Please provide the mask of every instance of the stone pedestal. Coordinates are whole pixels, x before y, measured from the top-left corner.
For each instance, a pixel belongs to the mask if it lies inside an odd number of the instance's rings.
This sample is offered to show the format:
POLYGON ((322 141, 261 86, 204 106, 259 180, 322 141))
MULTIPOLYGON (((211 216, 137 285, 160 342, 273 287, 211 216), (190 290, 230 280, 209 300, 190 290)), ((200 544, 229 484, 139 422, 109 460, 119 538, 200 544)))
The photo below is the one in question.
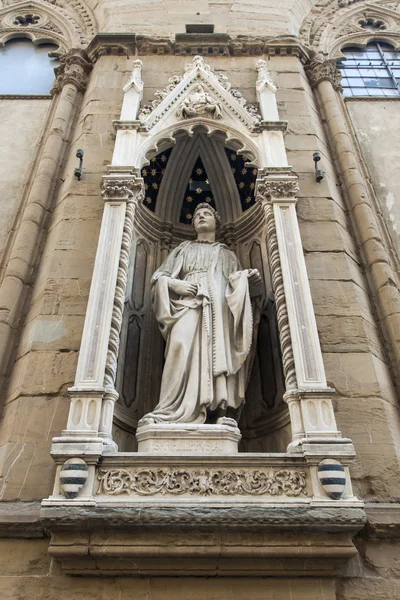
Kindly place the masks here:
POLYGON ((209 425, 179 424, 163 424, 158 423, 140 426, 137 431, 138 451, 162 455, 169 454, 181 455, 186 454, 210 454, 229 455, 238 453, 238 444, 241 438, 240 430, 236 427, 222 424, 209 425))

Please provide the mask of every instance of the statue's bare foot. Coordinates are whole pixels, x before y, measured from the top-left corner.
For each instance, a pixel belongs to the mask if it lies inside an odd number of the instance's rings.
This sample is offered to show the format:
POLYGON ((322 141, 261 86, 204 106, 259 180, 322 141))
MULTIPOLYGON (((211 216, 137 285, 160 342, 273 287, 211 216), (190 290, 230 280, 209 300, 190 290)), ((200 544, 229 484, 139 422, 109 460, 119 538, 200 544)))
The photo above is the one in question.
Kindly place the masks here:
POLYGON ((238 424, 236 420, 235 419, 224 416, 223 417, 219 417, 216 421, 216 424, 219 425, 225 425, 236 428, 238 427, 238 424))

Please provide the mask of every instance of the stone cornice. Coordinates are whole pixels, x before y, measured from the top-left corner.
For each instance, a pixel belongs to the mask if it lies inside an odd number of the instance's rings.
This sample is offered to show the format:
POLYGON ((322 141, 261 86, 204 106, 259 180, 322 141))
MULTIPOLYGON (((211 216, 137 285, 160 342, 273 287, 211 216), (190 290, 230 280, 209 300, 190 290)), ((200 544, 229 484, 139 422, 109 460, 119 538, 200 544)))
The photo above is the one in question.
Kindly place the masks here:
POLYGON ((341 74, 336 65, 336 60, 323 60, 317 57, 305 64, 305 70, 312 88, 316 88, 321 81, 330 81, 335 90, 341 90, 341 74))
POLYGON ((197 54, 205 56, 245 56, 280 55, 285 56, 289 55, 298 56, 303 60, 307 60, 308 54, 295 36, 269 37, 253 37, 249 36, 233 37, 226 34, 177 34, 174 40, 167 38, 161 38, 139 35, 132 33, 103 33, 95 36, 88 46, 87 51, 90 59, 94 62, 104 55, 139 56, 152 55, 156 54, 161 55, 193 56, 197 54))

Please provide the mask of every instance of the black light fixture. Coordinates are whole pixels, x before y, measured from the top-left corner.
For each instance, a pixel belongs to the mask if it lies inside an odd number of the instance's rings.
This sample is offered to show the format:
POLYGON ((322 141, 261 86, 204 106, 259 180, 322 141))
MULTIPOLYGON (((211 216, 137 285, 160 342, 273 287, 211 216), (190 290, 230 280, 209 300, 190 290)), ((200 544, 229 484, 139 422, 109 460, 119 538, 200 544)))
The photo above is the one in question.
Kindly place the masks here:
POLYGON ((318 163, 321 159, 320 151, 319 153, 318 151, 313 153, 313 158, 315 165, 315 177, 317 182, 320 183, 324 177, 324 175, 323 171, 318 168, 318 163))
POLYGON ((79 167, 75 168, 74 173, 74 175, 77 179, 79 181, 81 180, 83 172, 83 160, 84 152, 82 149, 78 149, 76 153, 76 157, 79 159, 80 163, 79 162, 79 167))

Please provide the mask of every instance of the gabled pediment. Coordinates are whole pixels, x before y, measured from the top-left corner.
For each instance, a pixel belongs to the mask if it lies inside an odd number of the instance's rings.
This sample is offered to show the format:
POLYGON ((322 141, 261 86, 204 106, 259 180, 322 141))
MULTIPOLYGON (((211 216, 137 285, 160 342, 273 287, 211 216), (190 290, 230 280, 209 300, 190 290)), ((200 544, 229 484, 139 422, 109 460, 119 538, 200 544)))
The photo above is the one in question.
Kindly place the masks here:
POLYGON ((139 118, 147 130, 151 130, 160 123, 165 127, 174 123, 191 121, 195 123, 207 121, 220 121, 227 125, 237 126, 239 121, 249 132, 255 130, 260 122, 261 117, 258 111, 254 106, 247 104, 241 93, 232 89, 227 77, 213 72, 210 67, 201 56, 195 56, 192 62, 187 68, 184 75, 171 77, 166 88, 162 90, 157 90, 154 100, 140 111, 139 118))

